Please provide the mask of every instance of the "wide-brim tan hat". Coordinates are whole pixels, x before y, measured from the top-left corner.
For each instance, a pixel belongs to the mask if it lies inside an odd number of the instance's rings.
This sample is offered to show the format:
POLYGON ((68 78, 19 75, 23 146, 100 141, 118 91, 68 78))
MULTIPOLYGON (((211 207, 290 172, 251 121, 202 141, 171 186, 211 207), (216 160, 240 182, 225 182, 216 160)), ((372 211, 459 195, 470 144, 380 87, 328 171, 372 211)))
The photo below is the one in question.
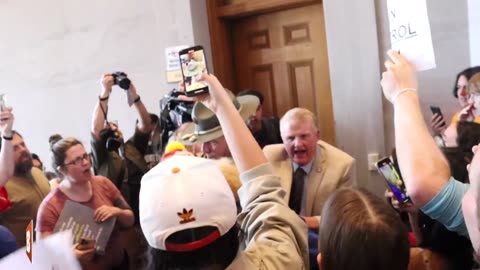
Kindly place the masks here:
MULTIPOLYGON (((193 123, 189 125, 186 129, 179 134, 180 140, 184 145, 189 145, 207 142, 223 136, 223 132, 219 123, 218 119, 214 113, 201 102, 196 102, 192 110, 192 117, 193 123)), ((236 97, 232 95, 232 101, 237 109, 243 120, 247 120, 251 115, 255 113, 260 103, 258 97, 251 95, 236 97)))

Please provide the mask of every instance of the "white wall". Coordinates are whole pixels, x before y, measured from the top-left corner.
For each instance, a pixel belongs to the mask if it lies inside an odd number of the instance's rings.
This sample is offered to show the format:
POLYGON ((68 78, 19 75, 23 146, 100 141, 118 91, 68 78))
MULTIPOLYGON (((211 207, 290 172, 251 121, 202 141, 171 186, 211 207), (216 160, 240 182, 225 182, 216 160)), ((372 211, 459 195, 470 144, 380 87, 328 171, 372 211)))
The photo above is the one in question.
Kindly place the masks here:
MULTIPOLYGON (((120 70, 127 72, 136 86, 148 110, 155 113, 159 112, 158 100, 176 85, 166 84, 164 47, 194 43, 190 4, 189 0, 161 1, 154 0, 146 1, 106 0, 99 1, 61 0, 45 0, 41 1, 17 0, 15 1, 0 1, 0 32, 2 36, 0 44, 0 93, 6 93, 8 102, 14 107, 15 117, 15 129, 22 133, 31 151, 40 155, 46 165, 50 166, 50 156, 48 138, 53 133, 77 137, 89 148, 89 134, 92 112, 100 90, 100 77, 104 73, 120 70)), ((115 88, 110 99, 109 119, 117 119, 126 136, 132 135, 136 117, 134 109, 127 106, 123 89, 115 88)))
POLYGON ((468 0, 468 9, 469 9, 468 13, 469 25, 470 47, 470 57, 472 66, 480 65, 480 0, 468 0))
MULTIPOLYGON (((388 20, 386 8, 386 0, 362 0, 358 1, 338 0, 326 0, 324 3, 334 112, 336 126, 337 144, 348 153, 357 159, 357 181, 359 185, 367 188, 381 195, 386 187, 378 174, 367 170, 367 154, 376 152, 382 155, 390 155, 394 142, 393 112, 390 102, 382 102, 380 79, 386 52, 390 46, 388 31, 388 20)), ((458 107, 451 93, 456 74, 469 65, 469 40, 467 10, 467 0, 456 1, 444 0, 427 0, 433 42, 437 63, 437 69, 419 73, 419 90, 426 119, 430 119, 429 105, 433 104, 441 106, 446 117, 450 117, 458 107)), ((479 9, 475 9, 477 15, 479 9)))
MULTIPOLYGON (((456 76, 458 72, 470 66, 469 38, 468 21, 468 13, 467 0, 454 1, 446 0, 427 0, 427 5, 433 43, 437 67, 434 69, 418 73, 419 87, 419 93, 425 121, 429 124, 432 115, 429 108, 430 104, 440 106, 448 122, 459 107, 458 103, 452 94, 456 76)), ((386 57, 385 52, 390 46, 390 42, 388 32, 388 20, 385 0, 375 0, 377 11, 377 24, 379 36, 379 45, 382 69, 386 57)), ((390 152, 394 145, 393 110, 391 104, 385 100, 383 111, 384 111, 386 150, 390 152)))
POLYGON ((366 187, 380 195, 384 190, 384 183, 377 173, 368 171, 367 153, 378 153, 382 155, 385 151, 384 146, 384 133, 382 107, 382 95, 379 82, 380 78, 378 42, 375 13, 375 4, 373 0, 353 1, 343 0, 324 1, 325 17, 333 103, 337 145, 356 159, 356 167, 357 185, 366 187))

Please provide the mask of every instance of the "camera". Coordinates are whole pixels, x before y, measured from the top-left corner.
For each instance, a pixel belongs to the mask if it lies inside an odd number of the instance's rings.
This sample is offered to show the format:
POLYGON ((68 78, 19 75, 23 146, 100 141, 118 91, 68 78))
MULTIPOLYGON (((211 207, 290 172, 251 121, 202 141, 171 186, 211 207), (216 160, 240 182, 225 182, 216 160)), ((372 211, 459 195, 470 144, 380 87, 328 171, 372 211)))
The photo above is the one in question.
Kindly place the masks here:
POLYGON ((114 131, 111 127, 107 127, 100 132, 100 135, 103 140, 105 140, 106 148, 109 151, 117 151, 120 147, 122 145, 123 141, 119 133, 119 132, 114 131))
POLYGON ((185 94, 174 89, 171 91, 160 100, 160 112, 159 123, 161 131, 162 151, 168 142, 170 136, 178 127, 184 123, 192 121, 191 115, 194 103, 189 101, 179 100, 177 97, 185 94))
POLYGON ((113 72, 112 75, 114 79, 114 85, 118 85, 121 88, 125 90, 128 90, 130 86, 131 82, 126 73, 122 72, 113 72))

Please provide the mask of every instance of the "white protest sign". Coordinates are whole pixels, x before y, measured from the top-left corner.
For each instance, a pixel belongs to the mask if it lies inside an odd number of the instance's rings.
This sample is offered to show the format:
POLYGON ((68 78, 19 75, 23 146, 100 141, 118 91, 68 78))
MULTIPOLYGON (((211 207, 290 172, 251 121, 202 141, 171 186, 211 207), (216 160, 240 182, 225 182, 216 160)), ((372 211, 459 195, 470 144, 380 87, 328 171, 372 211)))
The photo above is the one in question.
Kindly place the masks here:
POLYGON ((436 67, 435 58, 432 41, 427 9, 426 0, 387 0, 389 23, 390 21, 390 36, 392 49, 397 50, 415 65, 416 69, 419 71, 431 69, 436 67))
POLYGON ((166 63, 167 82, 172 83, 181 81, 182 77, 181 72, 181 66, 179 56, 179 52, 183 49, 187 48, 190 46, 182 45, 180 46, 169 47, 165 49, 166 63))
POLYGON ((32 247, 32 252, 33 256, 32 263, 26 255, 24 248, 21 248, 8 256, 0 260, 0 269, 31 270, 29 269, 42 270, 81 270, 81 267, 76 258, 73 249, 73 240, 71 231, 66 231, 54 234, 44 239, 35 242, 32 247))

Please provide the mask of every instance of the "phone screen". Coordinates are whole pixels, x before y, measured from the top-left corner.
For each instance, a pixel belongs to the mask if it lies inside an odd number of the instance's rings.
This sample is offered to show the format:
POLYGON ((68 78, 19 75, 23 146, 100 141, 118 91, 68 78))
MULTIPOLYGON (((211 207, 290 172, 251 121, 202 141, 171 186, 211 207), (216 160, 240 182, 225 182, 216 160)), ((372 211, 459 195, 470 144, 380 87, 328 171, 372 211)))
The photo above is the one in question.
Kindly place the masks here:
POLYGON ((402 203, 410 201, 409 197, 406 193, 406 189, 402 179, 400 178, 399 174, 393 165, 390 159, 386 158, 378 162, 377 165, 379 171, 383 175, 386 180, 389 187, 398 201, 402 203))
POLYGON ((179 55, 182 69, 182 73, 184 81, 186 96, 197 95, 208 91, 208 87, 206 83, 197 81, 197 77, 202 73, 207 72, 207 67, 204 50, 201 46, 197 46, 180 51, 179 55))
POLYGON ((441 109, 439 107, 435 106, 430 106, 430 107, 432 114, 435 114, 442 115, 441 109))

